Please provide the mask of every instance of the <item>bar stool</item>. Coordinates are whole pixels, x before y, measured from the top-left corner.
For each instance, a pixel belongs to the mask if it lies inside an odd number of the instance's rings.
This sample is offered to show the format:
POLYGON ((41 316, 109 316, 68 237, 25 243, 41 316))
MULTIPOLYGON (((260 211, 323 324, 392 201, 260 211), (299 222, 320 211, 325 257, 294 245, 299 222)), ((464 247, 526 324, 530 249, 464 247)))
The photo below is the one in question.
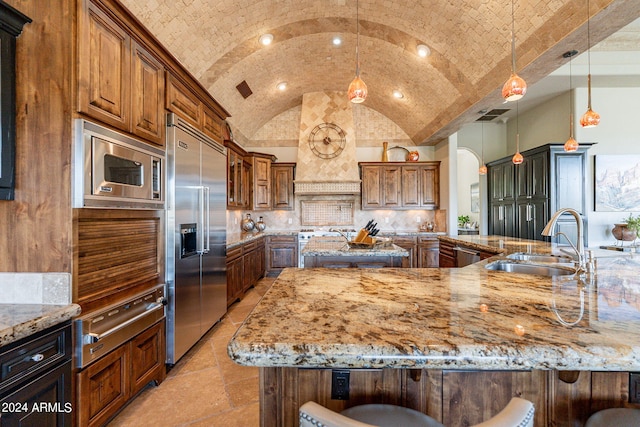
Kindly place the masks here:
MULTIPOLYGON (((380 404, 370 404, 355 406, 339 413, 330 410, 314 402, 307 402, 299 408, 300 427, 399 427, 445 427, 432 418, 418 411, 412 409, 394 405, 380 404)), ((492 418, 473 427, 533 427, 534 413, 534 407, 532 403, 524 399, 514 397, 504 409, 492 418)))
POLYGON ((626 408, 612 408, 599 411, 590 416, 585 425, 585 427, 636 427, 640 426, 640 409, 626 408))

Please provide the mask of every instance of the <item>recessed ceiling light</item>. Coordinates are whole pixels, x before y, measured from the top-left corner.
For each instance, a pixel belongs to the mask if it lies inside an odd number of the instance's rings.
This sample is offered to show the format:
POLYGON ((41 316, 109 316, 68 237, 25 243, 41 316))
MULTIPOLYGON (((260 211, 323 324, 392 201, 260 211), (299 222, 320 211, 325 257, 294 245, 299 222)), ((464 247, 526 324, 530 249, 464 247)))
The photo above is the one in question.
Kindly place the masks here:
POLYGON ((262 35, 261 35, 259 40, 261 44, 265 46, 270 45, 273 40, 273 35, 271 34, 264 34, 262 35))
POLYGON ((397 99, 401 99, 404 98, 404 94, 399 90, 394 90, 393 92, 393 96, 397 99))
POLYGON ((417 46, 417 52, 419 56, 424 58, 425 57, 429 56, 431 52, 428 46, 424 45, 425 44, 421 44, 417 46))
POLYGON ((279 84, 278 82, 277 88, 278 90, 283 91, 287 88, 287 83, 285 82, 280 82, 279 84))
POLYGON ((342 41, 340 37, 336 36, 332 39, 332 42, 334 46, 338 46, 341 45, 342 41))

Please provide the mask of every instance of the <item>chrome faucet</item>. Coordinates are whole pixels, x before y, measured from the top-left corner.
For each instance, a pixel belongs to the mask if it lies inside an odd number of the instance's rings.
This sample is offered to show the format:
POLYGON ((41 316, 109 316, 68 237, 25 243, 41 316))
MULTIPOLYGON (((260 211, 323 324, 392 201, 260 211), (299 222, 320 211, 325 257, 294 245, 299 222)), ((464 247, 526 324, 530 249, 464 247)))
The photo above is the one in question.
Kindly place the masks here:
POLYGON ((566 212, 572 214, 576 221, 577 225, 577 241, 575 246, 564 232, 557 232, 555 236, 563 235, 572 248, 576 253, 578 265, 577 268, 577 272, 582 272, 586 271, 585 254, 583 239, 583 225, 581 216, 574 208, 562 208, 555 212, 544 228, 541 234, 544 236, 552 236, 554 227, 560 216, 566 212))

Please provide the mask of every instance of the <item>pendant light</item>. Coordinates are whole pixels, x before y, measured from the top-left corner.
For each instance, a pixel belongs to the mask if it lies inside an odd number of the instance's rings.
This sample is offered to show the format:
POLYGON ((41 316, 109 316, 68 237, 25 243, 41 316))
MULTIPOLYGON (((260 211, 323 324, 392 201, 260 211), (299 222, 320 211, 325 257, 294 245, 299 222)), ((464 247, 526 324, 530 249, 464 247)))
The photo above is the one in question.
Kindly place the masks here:
POLYGON ((598 125, 600 121, 600 115, 596 112, 592 110, 591 101, 591 84, 590 61, 590 4, 589 0, 587 0, 587 9, 588 13, 587 28, 587 35, 588 45, 587 49, 588 67, 588 108, 580 120, 581 127, 588 128, 594 127, 598 125))
POLYGON ((572 70, 571 66, 572 62, 572 57, 578 53, 575 49, 562 54, 564 58, 569 58, 569 85, 570 107, 570 134, 569 139, 565 142, 564 147, 564 152, 571 152, 576 151, 579 147, 578 142, 574 139, 573 134, 573 95, 571 94, 572 88, 572 70))
POLYGON ((516 101, 522 98, 526 94, 527 88, 526 82, 520 77, 516 73, 515 38, 515 23, 514 4, 514 0, 511 1, 512 9, 512 40, 511 44, 512 50, 512 63, 511 76, 505 83, 502 89, 502 96, 507 101, 516 101))
POLYGON ((481 152, 481 156, 482 164, 479 169, 479 175, 486 175, 487 173, 487 168, 484 161, 484 121, 482 124, 482 139, 481 152))
POLYGON ((356 74, 354 80, 350 84, 348 88, 348 99, 353 103, 362 103, 366 98, 368 93, 366 84, 364 82, 360 77, 359 50, 359 0, 356 0, 356 23, 357 27, 356 50, 356 74))
POLYGON ((519 151, 519 105, 517 101, 516 103, 516 111, 517 109, 516 116, 516 152, 512 158, 512 163, 516 165, 522 164, 524 159, 522 155, 519 151))

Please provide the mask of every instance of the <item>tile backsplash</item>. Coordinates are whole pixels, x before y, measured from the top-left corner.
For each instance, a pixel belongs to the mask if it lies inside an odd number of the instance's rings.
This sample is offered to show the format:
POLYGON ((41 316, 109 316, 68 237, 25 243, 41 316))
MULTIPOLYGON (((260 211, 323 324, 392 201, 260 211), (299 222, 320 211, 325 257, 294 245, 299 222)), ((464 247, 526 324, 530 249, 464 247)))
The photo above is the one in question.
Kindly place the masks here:
POLYGON ((0 304, 44 304, 59 305, 68 304, 72 303, 71 275, 67 273, 0 273, 0 304))

